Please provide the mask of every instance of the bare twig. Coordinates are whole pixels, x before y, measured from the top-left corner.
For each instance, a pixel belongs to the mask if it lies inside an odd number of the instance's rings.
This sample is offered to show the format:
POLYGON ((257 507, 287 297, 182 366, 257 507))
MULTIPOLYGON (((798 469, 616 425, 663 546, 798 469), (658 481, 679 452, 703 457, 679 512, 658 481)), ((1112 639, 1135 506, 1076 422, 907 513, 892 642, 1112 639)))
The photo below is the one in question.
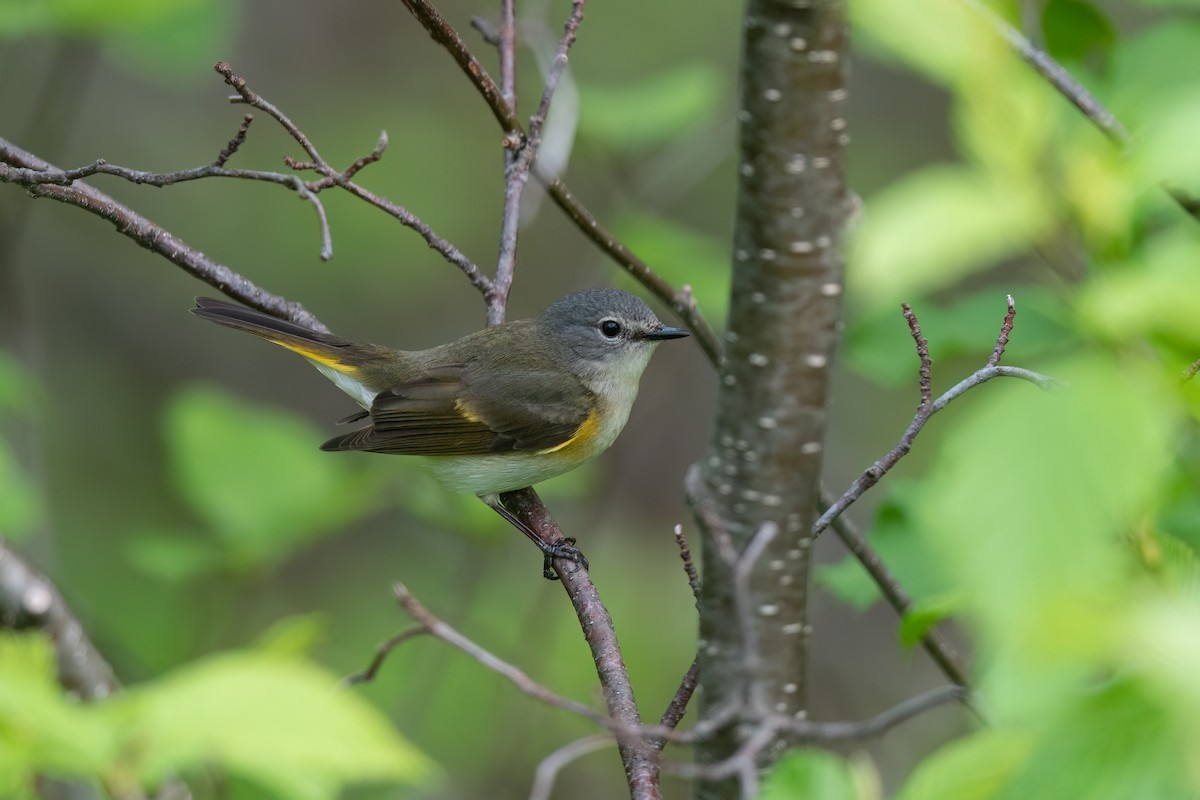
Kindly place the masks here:
POLYGON ((541 761, 536 768, 534 783, 529 796, 529 800, 549 800, 559 773, 565 766, 586 755, 614 744, 613 738, 606 734, 597 734, 573 741, 556 750, 541 761))
POLYGON ((998 365, 1002 357, 1007 346, 1012 329, 1014 324, 1016 312, 1013 295, 1007 295, 1008 310, 1003 322, 995 347, 992 354, 987 363, 987 366, 994 367, 998 365))
POLYGON ((512 106, 505 102, 502 90, 477 60, 452 25, 431 5, 423 0, 401 0, 406 7, 435 41, 449 53, 472 82, 491 110, 496 119, 506 133, 524 136, 521 124, 512 106))
MULTIPOLYGON (((76 181, 67 186, 37 182, 25 184, 33 197, 46 197, 78 207, 113 223, 119 232, 144 247, 163 256, 190 274, 227 295, 250 306, 275 315, 312 330, 328 333, 328 328, 302 306, 266 291, 224 265, 217 263, 148 219, 135 212, 108 195, 83 182, 76 181)), ((62 170, 0 137, 0 161, 13 166, 44 173, 62 170)), ((5 180, 4 173, 0 170, 0 181, 5 180)))
POLYGON ((545 123, 552 98, 559 82, 566 69, 568 62, 568 53, 575 40, 583 15, 585 0, 572 0, 572 12, 565 26, 563 35, 559 42, 553 61, 548 69, 544 90, 538 107, 529 124, 529 138, 535 142, 540 141, 542 129, 545 123))
MULTIPOLYGON (((1059 385, 1054 379, 1027 369, 994 365, 983 367, 957 384, 931 403, 925 404, 924 399, 908 428, 894 447, 885 455, 865 470, 837 500, 814 522, 811 531, 814 538, 822 532, 865 492, 873 486, 908 453, 915 439, 929 419, 951 402, 972 388, 996 377, 1012 377, 1030 382, 1045 390, 1053 389, 1059 385)), ((1012 326, 1006 316, 1006 323, 1002 328, 1000 338, 1005 339, 1012 326)), ((925 356, 922 360, 922 381, 924 382, 925 356)), ((1015 308, 1010 305, 1010 313, 1015 315, 1015 308)), ((997 348, 1003 351, 998 338, 997 348)))
MULTIPOLYGON (((718 366, 722 357, 722 346, 698 308, 689 288, 675 289, 614 237, 557 177, 534 169, 533 174, 546 188, 553 201, 563 210, 582 232, 640 283, 670 307, 677 317, 687 326, 713 364, 718 366)), ((525 132, 513 108, 505 101, 502 91, 475 58, 457 32, 441 14, 424 0, 403 0, 404 4, 435 41, 445 48, 475 86, 493 113, 506 135, 506 146, 513 150, 520 149, 525 139, 525 132)))
POLYGON ((735 753, 722 761, 705 764, 699 763, 663 763, 663 770, 692 779, 719 780, 738 775, 741 784, 743 797, 754 797, 757 792, 758 756, 782 734, 795 743, 858 740, 880 736, 898 725, 940 705, 965 698, 965 690, 959 686, 944 686, 910 698, 867 720, 823 722, 800 720, 784 715, 774 714, 760 720, 735 753))
MULTIPOLYGON (((311 203, 316 211, 321 231, 321 259, 326 260, 332 259, 332 240, 325 211, 315 192, 298 175, 265 171, 228 168, 222 165, 231 156, 239 137, 235 137, 212 164, 166 173, 156 173, 113 165, 101 159, 85 166, 67 170, 39 170, 16 168, 0 163, 0 181, 15 183, 29 187, 48 184, 67 186, 79 179, 99 174, 116 176, 136 184, 164 187, 178 183, 207 178, 230 178, 277 183, 296 191, 300 198, 311 203)), ((245 121, 238 134, 244 139, 245 121)))
POLYGON ((358 673, 350 675, 343 679, 343 684, 349 686, 373 681, 391 652, 404 643, 418 636, 432 634, 428 627, 422 625, 405 631, 390 638, 381 644, 366 669, 358 673))
POLYGON ((932 364, 928 349, 928 343, 922 333, 917 317, 908 304, 904 303, 901 307, 915 343, 920 363, 919 372, 920 406, 925 409, 932 404, 931 375, 931 368, 932 364))
MULTIPOLYGON (((498 324, 504 320, 509 293, 515 273, 517 242, 522 196, 541 144, 541 130, 555 90, 567 63, 568 51, 575 39, 578 26, 582 18, 584 0, 574 0, 573 9, 557 48, 555 61, 548 72, 542 97, 537 112, 531 120, 528 137, 511 141, 516 146, 506 149, 505 197, 497 268, 491 291, 487 295, 489 325, 498 324)), ((515 46, 512 0, 502 2, 502 15, 500 48, 502 73, 502 98, 515 110, 513 50, 515 46)))
MULTIPOLYGON (((422 627, 417 632, 423 631, 449 644, 470 656, 486 668, 504 677, 525 694, 542 702, 580 715, 604 727, 610 727, 609 719, 590 707, 559 695, 528 677, 522 670, 498 657, 466 637, 434 615, 419 602, 404 585, 397 583, 392 590, 407 614, 422 627)), ((409 635, 402 634, 398 639, 406 640, 416 635, 409 631, 409 635)))
POLYGON ((688 580, 689 585, 695 598, 699 599, 701 586, 699 574, 695 565, 689 545, 683 534, 682 525, 677 524, 674 529, 674 535, 688 580))
MULTIPOLYGON (((685 716, 689 702, 699 682, 699 665, 698 658, 693 660, 680 685, 660 720, 659 724, 660 728, 671 730, 675 729, 685 716)), ((652 746, 660 750, 664 747, 667 739, 661 738, 649 740, 652 746)))

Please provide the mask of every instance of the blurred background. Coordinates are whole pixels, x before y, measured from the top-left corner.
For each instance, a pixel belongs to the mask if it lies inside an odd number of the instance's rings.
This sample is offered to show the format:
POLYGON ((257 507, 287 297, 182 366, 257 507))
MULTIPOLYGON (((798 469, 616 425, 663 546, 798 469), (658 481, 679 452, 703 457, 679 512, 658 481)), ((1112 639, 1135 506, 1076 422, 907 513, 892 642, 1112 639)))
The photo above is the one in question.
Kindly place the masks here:
MULTIPOLYGON (((94 216, 0 186, 1 532, 55 581, 126 683, 135 685, 206 653, 250 645, 281 624, 311 642, 317 657, 339 675, 362 669, 380 641, 409 625, 392 600, 391 585, 403 581, 434 613, 564 696, 598 703, 592 663, 561 588, 540 578, 540 555, 477 500, 447 495, 407 459, 316 451, 353 404, 303 361, 258 340, 205 324, 186 313, 194 296, 215 291, 133 244, 94 216)), ((222 59, 306 132, 327 160, 342 166, 371 151, 381 129, 391 137, 384 159, 360 172, 358 182, 412 210, 489 272, 495 261, 503 189, 500 131, 466 79, 398 3, 198 0, 185 3, 46 4, 0 22, 0 135, 63 168, 105 160, 138 169, 168 171, 210 163, 236 131, 243 112, 211 65, 222 59)), ((589 6, 552 114, 550 148, 573 192, 651 266, 676 284, 688 283, 718 330, 724 321, 734 200, 739 5, 615 0, 589 6)), ((340 335, 414 350, 447 341, 484 324, 484 303, 462 275, 389 217, 340 193, 325 192, 335 258, 322 264, 314 210, 278 186, 212 179, 157 190, 98 176, 91 182, 266 289, 301 302, 340 335)), ((684 473, 707 449, 715 390, 714 373, 692 341, 661 348, 647 372, 628 428, 603 459, 540 488, 564 530, 578 538, 616 622, 644 716, 658 718, 692 659, 697 620, 671 532, 676 523, 700 546, 680 488, 684 473)), ((916 408, 916 360, 898 305, 913 302, 930 339, 939 392, 981 364, 993 345, 1010 291, 1021 310, 1006 362, 1025 365, 1068 341, 1059 291, 1077 277, 1048 236, 1040 253, 989 247, 956 275, 848 293, 845 357, 837 369, 827 454, 828 486, 837 491, 894 444, 916 408)), ((592 726, 520 695, 512 686, 439 642, 416 639, 391 655, 375 683, 355 689, 390 714, 399 730, 444 767, 448 778, 437 788, 363 790, 363 796, 446 798, 524 796, 538 760, 592 726)), ((849 108, 851 187, 868 200, 922 167, 975 157, 954 143, 962 128, 947 87, 904 66, 871 31, 856 42, 849 108)), ((899 644, 894 613, 851 589, 853 569, 821 571, 822 586, 843 584, 839 599, 815 587, 813 719, 862 719, 942 680, 922 653, 899 644)), ((583 286, 634 286, 530 185, 509 318, 537 315, 551 300, 583 286)), ((969 725, 962 710, 949 706, 864 745, 891 786, 921 757, 969 725)), ((608 798, 625 791, 615 755, 607 750, 577 762, 562 776, 556 798, 608 798)), ((265 114, 259 114, 230 166, 275 170, 300 151, 265 114)), ((560 33, 567 7, 533 0, 518 4, 524 37, 544 54, 560 33)), ((437 4, 494 74, 496 57, 467 23, 497 13, 492 5, 449 0, 437 4)), ((887 482, 918 481, 939 437, 940 417, 887 482)), ((519 58, 520 113, 529 116, 541 91, 537 60, 527 47, 519 58)), ((882 501, 884 522, 905 516, 881 486, 850 515, 866 527, 882 501)), ((1154 28, 1151 11, 1112 3, 1113 24, 1130 33, 1154 28)), ((833 536, 818 542, 818 563, 833 566, 844 554, 833 536)), ((1086 45, 1078 63, 1103 71, 1086 45)), ((1073 114, 1051 98, 1050 114, 1073 114)))

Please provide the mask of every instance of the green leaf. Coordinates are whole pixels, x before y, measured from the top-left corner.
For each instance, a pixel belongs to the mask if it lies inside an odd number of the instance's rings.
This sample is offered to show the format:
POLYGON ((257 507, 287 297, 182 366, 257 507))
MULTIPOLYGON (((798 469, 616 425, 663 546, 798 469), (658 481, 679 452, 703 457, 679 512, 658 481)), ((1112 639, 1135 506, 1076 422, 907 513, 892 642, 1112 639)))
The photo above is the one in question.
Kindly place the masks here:
POLYGON ((579 130, 582 139, 600 142, 619 151, 638 151, 662 145, 713 118, 725 95, 724 77, 711 63, 699 61, 680 65, 660 73, 639 78, 637 82, 618 86, 580 85, 581 107, 579 130))
POLYGON ((142 530, 123 543, 126 556, 132 564, 147 574, 168 582, 179 583, 219 571, 226 565, 226 556, 216 542, 200 537, 192 531, 167 529, 163 530, 142 530))
POLYGON ((173 397, 164 420, 171 474, 176 488, 193 509, 225 543, 232 564, 254 566, 280 559, 301 543, 332 530, 379 507, 377 484, 370 471, 356 469, 349 461, 317 450, 322 434, 286 412, 252 407, 214 389, 190 388, 173 397))
POLYGON ((911 647, 920 642, 937 624, 959 612, 962 605, 960 597, 953 595, 944 595, 915 602, 908 612, 902 617, 899 627, 899 636, 903 645, 911 647))
POLYGON ((883 51, 940 84, 954 86, 966 75, 987 73, 997 58, 1010 57, 1002 41, 988 25, 985 19, 962 3, 945 0, 908 0, 902 4, 891 0, 860 0, 848 6, 856 35, 862 35, 883 51), (938 25, 930 25, 928 20, 938 20, 938 25))
POLYGON ((1176 16, 1140 30, 1125 39, 1113 54, 1111 87, 1107 93, 1110 109, 1131 127, 1136 138, 1144 120, 1157 114, 1159 109, 1169 108, 1182 88, 1196 86, 1200 81, 1200 21, 1176 16))
POLYGON ((776 763, 766 778, 758 800, 793 800, 797 798, 819 798, 823 800, 863 800, 878 794, 869 790, 868 785, 877 784, 877 780, 866 766, 853 767, 839 756, 828 751, 812 749, 796 749, 784 754, 776 763))
POLYGON ((310 654, 325 637, 329 627, 329 619, 325 614, 314 613, 287 617, 276 621, 257 638, 256 645, 257 649, 268 654, 284 657, 298 657, 310 654))
POLYGON ((67 700, 57 683, 54 651, 49 641, 40 633, 0 633, 0 796, 9 797, 17 795, 14 787, 29 783, 37 773, 56 776, 98 774, 106 770, 118 751, 118 736, 90 708, 67 700))
POLYGON ((1097 335, 1118 343, 1127 343, 1150 338, 1193 354, 1200 346, 1200 328, 1197 324, 1195 299, 1200 293, 1200 233, 1190 228, 1171 230, 1151 240, 1119 270, 1099 276, 1080 291, 1078 299, 1079 318, 1084 326, 1097 335))
POLYGON ((1094 53, 1106 54, 1116 42, 1116 32, 1107 16, 1092 4, 1081 0, 1048 0, 1042 11, 1042 27, 1048 51, 1058 60, 1081 60, 1094 53))
MULTIPOLYGON (((1014 775, 1002 796, 1007 800, 1031 798, 1087 798, 1091 800, 1126 800, 1130 798, 1196 798, 1200 785, 1193 770, 1196 740, 1180 736, 1168 704, 1150 694, 1142 681, 1121 678, 1098 690, 1073 695, 1071 708, 1042 727, 1038 740, 1019 774, 1014 775)), ((1196 684, 1194 671, 1187 679, 1196 684)), ((1194 667, 1200 666, 1192 659, 1188 662, 1194 667)), ((1190 635, 1195 642, 1195 627, 1190 635)))
POLYGON ((1045 231, 1050 217, 1043 198, 1029 184, 1014 182, 967 167, 946 165, 928 168, 901 179, 868 200, 865 222, 851 238, 849 275, 850 291, 873 306, 894 306, 901 301, 913 302, 923 293, 950 286, 971 274, 993 265, 997 260, 1020 252, 1045 231))
POLYGON ((1094 358, 1048 364, 1044 371, 1068 383, 1070 388, 1049 394, 1014 381, 974 397, 965 414, 958 416, 927 482, 938 489, 920 496, 918 531, 963 600, 982 649, 988 654, 986 681, 989 699, 1007 714, 1022 715, 1061 701, 1063 689, 1093 672, 1113 646, 1127 635, 1128 591, 1133 572, 1122 535, 1148 514, 1169 460, 1169 433, 1180 412, 1157 371, 1135 361, 1094 358))
POLYGON ((146 688, 131 692, 130 708, 125 710, 129 742, 139 744, 133 752, 142 780, 157 781, 179 770, 214 763, 294 800, 324 800, 334 798, 343 784, 380 781, 427 782, 436 774, 430 761, 394 731, 388 721, 354 692, 339 688, 334 677, 306 662, 256 653, 239 653, 211 657, 181 669, 146 688))
POLYGON ((1033 737, 1024 733, 1008 730, 985 730, 951 742, 920 763, 898 793, 895 800, 934 800, 940 798, 959 800, 988 800, 999 796, 1002 788, 1029 758, 1034 746, 1033 737))
MULTIPOLYGON (((900 480, 890 484, 888 496, 879 506, 868 538, 874 550, 911 596, 918 601, 946 593, 947 583, 936 573, 937 558, 924 550, 925 544, 915 528, 916 522, 913 516, 924 488, 921 482, 900 480)), ((821 565, 816 568, 816 580, 843 602, 858 610, 865 610, 882 597, 876 583, 853 555, 848 555, 833 566, 821 565)))
POLYGON ((1166 180, 1169 185, 1190 189, 1193 193, 1200 190, 1200 154, 1195 144, 1200 134, 1200 83, 1180 86, 1162 105, 1146 108, 1137 137, 1133 163, 1142 187, 1153 187, 1166 180))

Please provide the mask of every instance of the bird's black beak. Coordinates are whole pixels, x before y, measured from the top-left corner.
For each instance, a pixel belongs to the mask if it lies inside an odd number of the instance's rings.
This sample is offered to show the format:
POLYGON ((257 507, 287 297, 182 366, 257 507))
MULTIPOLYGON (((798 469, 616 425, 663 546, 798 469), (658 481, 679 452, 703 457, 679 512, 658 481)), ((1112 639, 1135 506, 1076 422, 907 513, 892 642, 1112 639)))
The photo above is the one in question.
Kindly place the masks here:
POLYGON ((648 340, 665 340, 686 337, 690 335, 688 331, 678 328, 664 326, 654 331, 646 332, 643 337, 648 340))

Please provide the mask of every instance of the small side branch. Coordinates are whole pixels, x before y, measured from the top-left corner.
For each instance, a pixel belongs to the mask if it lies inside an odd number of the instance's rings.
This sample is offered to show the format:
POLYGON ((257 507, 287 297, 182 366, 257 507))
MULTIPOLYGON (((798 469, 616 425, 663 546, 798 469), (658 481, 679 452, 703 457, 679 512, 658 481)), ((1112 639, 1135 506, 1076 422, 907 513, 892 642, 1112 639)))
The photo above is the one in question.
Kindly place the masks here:
MULTIPOLYGON (((969 7, 984 18, 1024 62, 1073 105, 1115 145, 1123 149, 1129 148, 1133 142, 1130 132, 1111 111, 1048 54, 1037 47, 1018 30, 998 15, 981 0, 963 0, 969 7)), ((1200 221, 1200 199, 1178 188, 1164 182, 1161 187, 1188 215, 1200 221)))
MULTIPOLYGON (((82 209, 111 222, 119 232, 143 247, 164 257, 190 274, 228 296, 250 306, 319 332, 328 332, 328 328, 302 306, 267 291, 222 264, 217 263, 164 229, 106 194, 83 182, 77 181, 67 185, 35 182, 27 185, 29 193, 35 197, 47 197, 82 209)), ((58 168, 0 137, 0 162, 44 173, 56 171, 58 168)), ((0 171, 0 180, 4 180, 4 174, 0 171)))
POLYGON ((70 610, 62 596, 51 582, 30 567, 0 538, 0 628, 20 629, 34 627, 45 631, 52 641, 56 651, 60 682, 67 689, 87 699, 95 700, 106 697, 118 690, 119 686, 112 669, 87 636, 83 626, 70 610))
POLYGON ((996 377, 1010 377, 1030 382, 1045 390, 1056 388, 1059 384, 1054 379, 1028 369, 996 365, 1004 351, 1016 309, 1009 297, 1009 310, 988 365, 980 369, 931 402, 927 402, 928 354, 915 316, 907 305, 903 306, 918 347, 921 363, 922 402, 911 423, 898 442, 889 452, 865 470, 851 485, 814 523, 811 529, 814 538, 819 535, 863 494, 872 487, 909 452, 914 441, 930 418, 972 388, 996 377))
MULTIPOLYGON (((582 233, 597 245, 636 280, 667 305, 689 329, 714 366, 720 365, 723 350, 719 340, 697 307, 689 287, 674 288, 614 237, 556 176, 545 174, 535 168, 533 172, 536 179, 545 186, 552 200, 563 210, 582 233)), ((405 6, 438 44, 446 49, 486 102, 505 134, 506 145, 515 152, 523 146, 526 134, 512 106, 506 102, 501 89, 473 55, 459 34, 441 14, 424 0, 403 0, 405 6)), ((491 41, 492 35, 481 22, 472 22, 491 41)), ((571 34, 569 21, 567 33, 571 34)), ((502 37, 497 40, 503 46, 502 37)))

